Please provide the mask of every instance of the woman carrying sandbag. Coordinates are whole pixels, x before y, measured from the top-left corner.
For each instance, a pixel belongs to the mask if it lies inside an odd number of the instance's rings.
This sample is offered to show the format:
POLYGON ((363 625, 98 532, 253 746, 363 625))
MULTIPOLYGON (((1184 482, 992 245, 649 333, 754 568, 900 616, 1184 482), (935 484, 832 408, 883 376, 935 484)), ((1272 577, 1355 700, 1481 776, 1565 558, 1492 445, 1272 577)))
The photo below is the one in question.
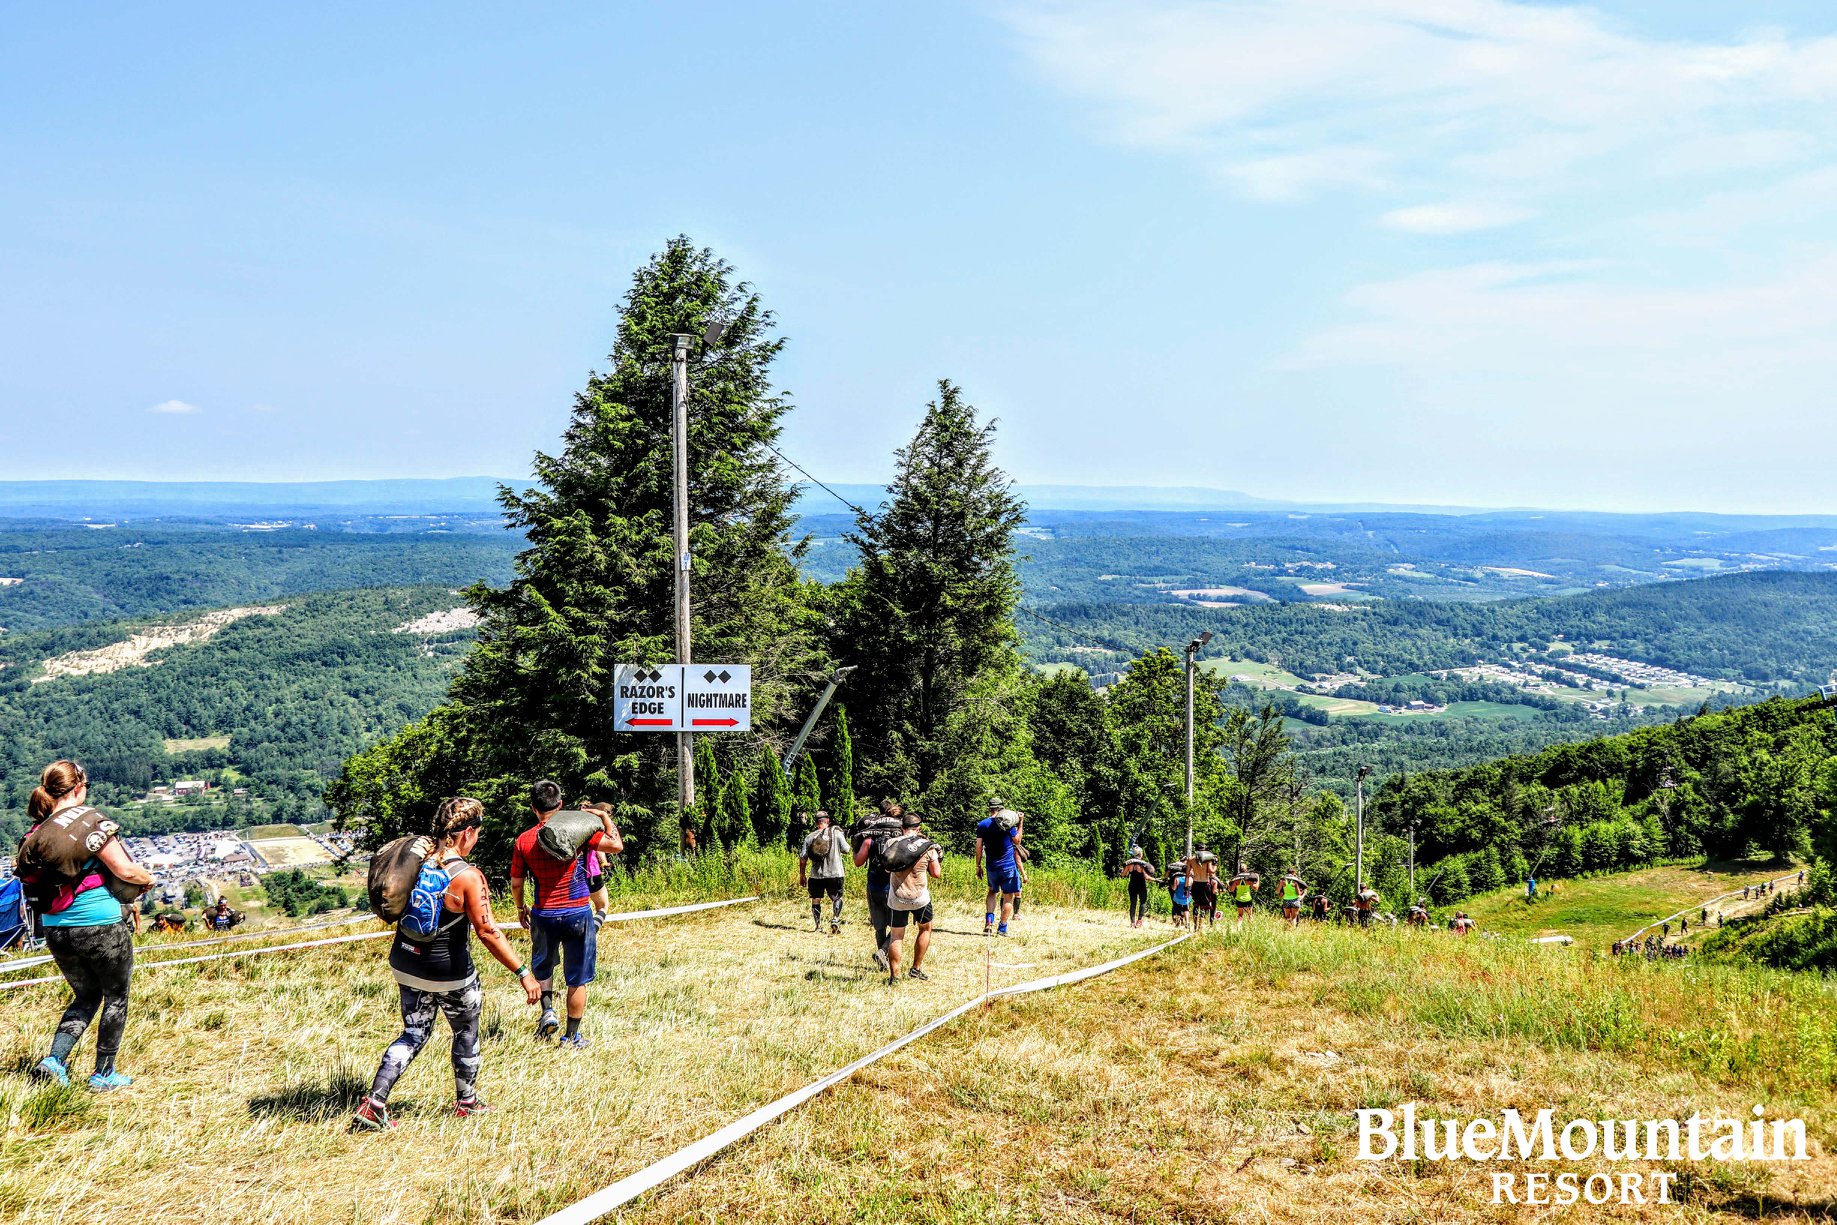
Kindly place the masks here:
POLYGON ((133 946, 125 908, 153 884, 151 875, 133 860, 117 835, 120 827, 99 810, 87 806, 88 786, 83 767, 62 759, 47 766, 27 805, 32 826, 19 848, 16 871, 44 925, 46 946, 74 995, 59 1021, 49 1054, 33 1070, 34 1078, 69 1084, 68 1056, 99 1013, 94 1071, 87 1084, 94 1092, 112 1092, 133 1082, 114 1068, 126 1025, 133 946))
POLYGON ((453 1034, 451 1058, 456 1092, 454 1115, 463 1119, 492 1109, 477 1096, 483 988, 472 957, 471 936, 475 931, 487 951, 517 977, 528 1004, 535 1005, 540 991, 529 966, 517 956, 495 922, 484 877, 465 859, 475 847, 484 818, 483 806, 475 799, 461 797, 445 800, 435 819, 436 846, 423 860, 414 884, 399 908, 379 912, 379 917, 395 916, 397 930, 388 961, 398 985, 403 1031, 384 1052, 368 1094, 351 1119, 351 1130, 386 1131, 396 1124, 388 1117, 387 1102, 396 1082, 431 1038, 438 1015, 445 1015, 453 1034))

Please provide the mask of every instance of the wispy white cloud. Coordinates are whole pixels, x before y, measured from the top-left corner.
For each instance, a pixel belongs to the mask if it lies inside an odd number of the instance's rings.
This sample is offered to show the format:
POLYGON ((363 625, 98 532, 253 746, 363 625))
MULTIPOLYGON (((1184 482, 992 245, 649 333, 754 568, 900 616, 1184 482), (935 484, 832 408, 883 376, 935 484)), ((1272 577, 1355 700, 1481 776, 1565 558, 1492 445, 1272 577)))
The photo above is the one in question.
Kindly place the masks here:
POLYGON ((250 411, 259 414, 273 414, 281 411, 276 406, 260 402, 258 402, 250 405, 250 411))
POLYGON ((148 411, 155 414, 178 415, 196 414, 202 411, 198 406, 178 399, 171 399, 154 405, 148 411))
POLYGON ((1535 214, 1529 209, 1512 206, 1448 202, 1399 208, 1386 213, 1379 220, 1388 228, 1413 233, 1433 235, 1460 234, 1505 227, 1528 219, 1535 214))
POLYGON ((1640 174, 1700 174, 1784 164, 1810 156, 1837 133, 1837 38, 1795 39, 1764 30, 1719 43, 1640 37, 1586 8, 1487 0, 1073 0, 1011 9, 1007 16, 1032 64, 1053 84, 1098 106, 1106 134, 1117 141, 1193 156, 1253 197, 1286 198, 1345 187, 1404 192, 1517 186, 1534 193, 1550 186, 1547 179, 1605 165, 1640 174))

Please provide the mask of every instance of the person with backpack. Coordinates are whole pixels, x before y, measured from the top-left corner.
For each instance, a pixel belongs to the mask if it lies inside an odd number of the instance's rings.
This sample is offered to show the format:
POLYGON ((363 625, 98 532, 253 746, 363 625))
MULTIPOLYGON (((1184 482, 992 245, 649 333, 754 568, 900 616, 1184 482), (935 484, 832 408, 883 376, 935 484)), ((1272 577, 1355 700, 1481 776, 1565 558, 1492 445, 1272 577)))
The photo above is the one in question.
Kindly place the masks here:
POLYGON ((897 983, 906 927, 911 923, 918 927, 908 978, 923 980, 930 978, 921 968, 930 943, 934 915, 929 889, 929 881, 941 877, 941 849, 923 834, 921 816, 909 811, 902 815, 901 836, 886 841, 880 849, 880 857, 888 869, 890 925, 886 948, 889 964, 889 985, 897 983))
POLYGON ((884 863, 875 852, 875 844, 900 836, 904 809, 895 800, 882 799, 878 813, 864 824, 854 840, 853 860, 856 866, 866 866, 866 897, 870 922, 875 941, 874 961, 879 969, 890 970, 887 948, 891 924, 891 912, 886 901, 890 882, 884 863))
POLYGON ((550 780, 540 780, 531 789, 531 808, 537 822, 515 840, 509 879, 520 925, 530 933, 532 949, 531 967, 541 985, 541 1011, 535 1034, 544 1040, 555 1035, 561 1024, 553 1008, 553 978, 559 963, 566 988, 567 1029, 562 1044, 584 1050, 590 1043, 579 1031, 587 1000, 587 986, 594 980, 597 961, 597 931, 591 897, 589 852, 621 853, 624 844, 616 823, 608 814, 563 813, 561 788, 550 780), (595 832, 576 843, 563 833, 591 824, 595 832), (526 904, 524 882, 533 884, 534 905, 526 904))
POLYGON ((985 936, 992 932, 1005 938, 1021 892, 1022 880, 1018 851, 1020 814, 1008 809, 1001 798, 991 798, 988 805, 990 815, 977 824, 975 849, 976 875, 980 880, 986 876, 988 885, 985 901, 985 936), (997 906, 999 898, 999 925, 997 906))
POLYGON ((1141 846, 1131 846, 1130 857, 1122 866, 1127 884, 1130 924, 1132 928, 1139 928, 1145 920, 1148 908, 1148 883, 1160 880, 1154 873, 1152 865, 1144 860, 1141 846))
POLYGON ((351 1130, 386 1131, 395 1125, 386 1108, 395 1083, 430 1040, 437 1015, 444 1015, 452 1032, 451 1059, 456 1090, 455 1115, 463 1119, 492 1109, 477 1096, 483 988, 470 950, 473 932, 496 960, 514 973, 530 1006, 538 1003, 541 988, 529 965, 519 958, 494 920, 485 878, 466 858, 476 845, 484 818, 483 804, 473 798, 457 797, 444 801, 435 819, 436 846, 423 863, 392 942, 388 962, 398 989, 403 1031, 384 1051, 368 1092, 351 1119, 351 1130))
POLYGON ((831 936, 838 934, 843 905, 843 891, 847 856, 852 852, 846 834, 834 827, 830 814, 819 809, 814 818, 814 830, 804 839, 799 859, 799 886, 807 888, 813 920, 813 930, 821 932, 823 922, 822 912, 824 899, 828 899, 831 909, 829 924, 831 936))
POLYGON ((1324 892, 1313 894, 1311 910, 1314 921, 1325 922, 1332 916, 1332 906, 1329 896, 1324 892))
POLYGON ((61 1016, 48 1054, 33 1068, 33 1078, 69 1084, 68 1057, 99 1012, 94 1068, 87 1085, 94 1092, 112 1092, 133 1083, 115 1067, 125 1030, 134 952, 124 908, 154 883, 150 874, 132 859, 118 835, 119 827, 99 810, 87 806, 88 782, 84 768, 62 759, 46 767, 27 804, 30 829, 18 848, 15 870, 43 927, 46 946, 73 995, 61 1016))

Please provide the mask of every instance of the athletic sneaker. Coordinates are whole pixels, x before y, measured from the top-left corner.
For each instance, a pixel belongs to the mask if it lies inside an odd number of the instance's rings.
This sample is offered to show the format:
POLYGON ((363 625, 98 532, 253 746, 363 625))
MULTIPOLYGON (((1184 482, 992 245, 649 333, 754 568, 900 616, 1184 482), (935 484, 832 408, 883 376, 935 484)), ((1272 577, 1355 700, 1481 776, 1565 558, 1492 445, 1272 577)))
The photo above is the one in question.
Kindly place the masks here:
POLYGON ((543 1010, 536 1028, 536 1036, 540 1039, 549 1039, 560 1029, 560 1020, 552 1008, 543 1010))
POLYGON ((998 937, 1007 937, 1009 934, 1008 929, 1006 924, 998 926, 996 933, 998 937))
POLYGON ((34 1067, 31 1074, 32 1079, 42 1081, 53 1081, 61 1086, 68 1086, 69 1081, 67 1067, 53 1056, 47 1056, 34 1067))
POLYGON ((917 967, 913 967, 908 972, 908 977, 924 981, 928 981, 930 976, 921 969, 917 967))
POLYGON ((456 1117, 465 1118, 480 1114, 495 1112, 495 1107, 475 1097, 468 1099, 460 1099, 456 1101, 455 1113, 456 1117))
POLYGON ((873 954, 875 963, 880 970, 887 970, 891 967, 886 953, 883 949, 877 948, 873 954))
POLYGON ((350 1130, 387 1131, 398 1126, 397 1122, 389 1118, 386 1106, 377 1104, 366 1098, 353 1114, 350 1124, 350 1130))
POLYGON ((887 982, 888 986, 896 986, 898 981, 897 976, 890 973, 887 982))
POLYGON ((832 921, 830 925, 829 934, 833 936, 839 935, 840 929, 839 923, 832 921))
POLYGON ((112 1092, 130 1086, 133 1082, 132 1078, 113 1070, 106 1073, 95 1073, 88 1079, 88 1087, 92 1092, 103 1093, 112 1092))
POLYGON ((583 1034, 577 1033, 569 1036, 565 1036, 559 1040, 558 1046, 578 1050, 587 1050, 591 1045, 590 1040, 583 1034))

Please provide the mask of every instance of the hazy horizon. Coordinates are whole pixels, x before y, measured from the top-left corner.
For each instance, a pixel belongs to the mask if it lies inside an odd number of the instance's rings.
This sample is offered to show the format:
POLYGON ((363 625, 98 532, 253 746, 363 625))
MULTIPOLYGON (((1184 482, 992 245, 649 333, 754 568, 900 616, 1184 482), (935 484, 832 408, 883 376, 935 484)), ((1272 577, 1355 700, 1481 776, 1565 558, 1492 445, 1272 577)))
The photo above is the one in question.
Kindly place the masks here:
POLYGON ((0 315, 12 344, 0 371, 0 477, 318 480, 518 471, 559 440, 578 388, 603 362, 631 273, 677 232, 711 246, 757 287, 789 342, 774 375, 788 396, 784 451, 826 482, 876 483, 944 376, 1001 425, 996 459, 1026 485, 1221 487, 1307 503, 1593 508, 1614 512, 1816 513, 1831 505, 1824 458, 1837 452, 1837 346, 1837 12, 1808 0, 1607 0, 1586 6, 1518 0, 949 0, 933 6, 758 6, 728 3, 557 13, 339 4, 289 12, 210 2, 176 11, 16 6, 0 17, 0 156, 0 315))

